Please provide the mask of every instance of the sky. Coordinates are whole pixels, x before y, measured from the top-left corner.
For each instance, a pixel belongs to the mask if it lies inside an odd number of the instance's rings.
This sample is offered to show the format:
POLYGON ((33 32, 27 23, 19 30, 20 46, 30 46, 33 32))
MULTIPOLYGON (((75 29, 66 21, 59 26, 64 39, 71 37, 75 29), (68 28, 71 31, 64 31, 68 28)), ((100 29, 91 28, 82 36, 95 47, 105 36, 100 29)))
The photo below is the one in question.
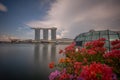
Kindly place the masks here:
MULTIPOLYGON (((109 29, 115 31, 120 31, 120 0, 0 0, 0 37, 5 36, 11 36, 23 39, 34 39, 34 30, 31 29, 31 27, 57 27, 57 38, 75 38, 75 36, 81 33, 88 32, 88 31, 93 29, 96 30, 104 30, 109 29)), ((42 33, 41 31, 41 35, 42 37, 42 33)))

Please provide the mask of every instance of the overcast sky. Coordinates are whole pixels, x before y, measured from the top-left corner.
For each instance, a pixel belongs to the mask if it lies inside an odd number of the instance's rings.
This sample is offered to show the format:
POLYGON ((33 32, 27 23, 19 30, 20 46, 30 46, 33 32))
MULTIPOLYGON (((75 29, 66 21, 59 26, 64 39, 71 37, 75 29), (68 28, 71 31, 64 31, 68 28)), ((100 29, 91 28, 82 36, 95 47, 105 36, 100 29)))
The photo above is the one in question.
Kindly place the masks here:
POLYGON ((33 39, 34 37, 34 31, 29 28, 32 27, 57 27, 57 38, 65 37, 66 38, 73 38, 77 35, 84 32, 87 32, 92 29, 97 30, 103 30, 107 29, 120 31, 120 0, 0 0, 0 35, 9 35, 21 38, 26 38, 33 39))

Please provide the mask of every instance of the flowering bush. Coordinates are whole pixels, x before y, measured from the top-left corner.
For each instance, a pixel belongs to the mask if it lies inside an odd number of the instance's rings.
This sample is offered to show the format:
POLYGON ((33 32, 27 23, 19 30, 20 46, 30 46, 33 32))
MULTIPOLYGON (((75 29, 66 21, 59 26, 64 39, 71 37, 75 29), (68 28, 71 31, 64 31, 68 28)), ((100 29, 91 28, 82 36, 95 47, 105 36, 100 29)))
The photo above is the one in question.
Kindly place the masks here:
POLYGON ((49 75, 49 79, 52 80, 117 80, 119 79, 116 79, 120 77, 120 67, 119 69, 120 61, 120 47, 118 47, 119 46, 118 43, 120 44, 120 40, 116 40, 112 42, 111 41, 112 49, 111 51, 106 51, 108 50, 104 47, 105 41, 104 37, 103 39, 102 37, 101 39, 90 42, 85 43, 85 44, 81 49, 80 47, 76 48, 75 43, 73 43, 67 47, 63 50, 59 50, 61 51, 58 53, 62 54, 62 53, 66 55, 66 58, 62 58, 60 59, 58 64, 54 64, 53 62, 49 64, 49 67, 52 68, 56 67, 58 69, 54 72, 53 72, 49 75), (117 45, 117 48, 116 47, 117 45))
POLYGON ((107 53, 103 55, 105 58, 106 64, 107 64, 112 67, 113 67, 114 72, 119 76, 120 76, 120 40, 114 40, 116 41, 112 41, 111 44, 111 51, 107 52, 105 52, 107 53))
POLYGON ((108 67, 107 65, 99 63, 94 63, 96 62, 93 63, 88 66, 88 65, 83 67, 82 71, 80 75, 80 77, 81 77, 85 80, 113 80, 113 76, 112 78, 113 73, 111 67, 108 67))

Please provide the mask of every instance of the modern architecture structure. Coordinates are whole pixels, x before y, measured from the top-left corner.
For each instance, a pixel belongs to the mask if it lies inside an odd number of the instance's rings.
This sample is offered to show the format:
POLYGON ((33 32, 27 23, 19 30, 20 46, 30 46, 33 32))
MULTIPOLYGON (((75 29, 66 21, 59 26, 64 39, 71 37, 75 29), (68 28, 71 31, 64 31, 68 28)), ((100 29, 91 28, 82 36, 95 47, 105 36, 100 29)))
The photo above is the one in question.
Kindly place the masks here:
POLYGON ((49 30, 51 30, 51 40, 56 40, 56 32, 57 28, 54 27, 50 28, 31 28, 35 30, 35 41, 40 41, 41 37, 40 35, 40 31, 43 30, 43 40, 48 40, 49 34, 49 30))
POLYGON ((90 32, 82 33, 77 36, 76 37, 74 40, 76 42, 76 46, 83 46, 84 43, 89 41, 96 40, 100 38, 105 38, 106 40, 105 48, 106 46, 109 50, 111 46, 110 41, 117 39, 120 39, 120 31, 116 31, 106 30, 97 31, 93 30, 88 31, 90 32))

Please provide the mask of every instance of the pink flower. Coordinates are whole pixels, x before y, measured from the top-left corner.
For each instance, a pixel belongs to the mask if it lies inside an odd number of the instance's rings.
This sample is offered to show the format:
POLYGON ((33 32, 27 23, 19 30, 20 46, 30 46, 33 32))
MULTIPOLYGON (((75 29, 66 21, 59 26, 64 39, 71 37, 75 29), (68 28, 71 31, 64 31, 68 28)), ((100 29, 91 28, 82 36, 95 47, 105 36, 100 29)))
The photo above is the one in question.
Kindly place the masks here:
POLYGON ((55 80, 55 78, 59 77, 60 73, 57 69, 56 71, 51 73, 49 76, 49 80, 55 80))

